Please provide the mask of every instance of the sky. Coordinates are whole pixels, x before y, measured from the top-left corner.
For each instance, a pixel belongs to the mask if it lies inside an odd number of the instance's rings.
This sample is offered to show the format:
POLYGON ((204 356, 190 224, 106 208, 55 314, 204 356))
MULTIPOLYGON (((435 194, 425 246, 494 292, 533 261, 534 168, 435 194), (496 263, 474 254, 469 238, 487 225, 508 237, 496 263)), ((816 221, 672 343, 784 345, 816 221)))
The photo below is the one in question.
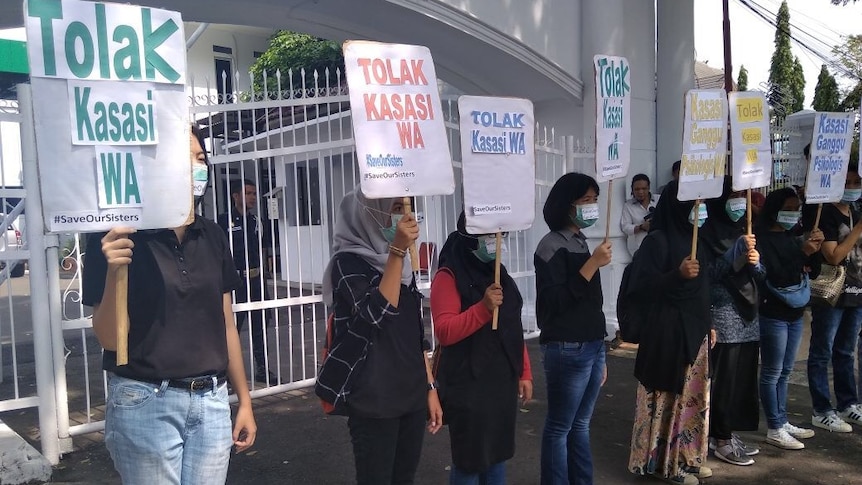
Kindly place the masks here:
MULTIPOLYGON (((768 80, 770 60, 773 53, 775 28, 757 16, 737 0, 729 0, 733 70, 733 78, 737 78, 740 64, 748 70, 749 89, 763 89, 759 84, 768 80)), ((862 1, 844 6, 832 6, 829 0, 788 0, 791 24, 816 37, 816 40, 790 27, 792 35, 800 35, 809 46, 828 54, 832 45, 840 44, 840 35, 862 34, 862 1)), ((722 0, 696 0, 695 5, 695 43, 697 60, 707 62, 711 67, 723 68, 724 61, 722 33, 722 0)), ((823 62, 791 40, 792 51, 799 59, 805 71, 805 108, 810 109, 818 76, 823 62)), ((782 0, 748 0, 770 11, 774 20, 782 0)), ((840 86, 849 88, 850 82, 836 74, 840 86)))

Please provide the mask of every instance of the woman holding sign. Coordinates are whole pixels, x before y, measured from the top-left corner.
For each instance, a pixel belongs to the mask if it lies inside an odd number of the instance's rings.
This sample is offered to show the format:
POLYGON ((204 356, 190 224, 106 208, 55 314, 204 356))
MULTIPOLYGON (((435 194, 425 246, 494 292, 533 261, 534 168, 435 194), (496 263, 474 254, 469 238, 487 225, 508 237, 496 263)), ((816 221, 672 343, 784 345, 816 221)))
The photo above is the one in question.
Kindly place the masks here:
MULTIPOLYGON (((104 352, 103 365, 108 374, 105 433, 105 443, 124 484, 216 484, 225 482, 232 445, 240 452, 252 446, 257 432, 242 360, 241 348, 232 310, 231 292, 239 283, 228 242, 218 224, 196 215, 188 225, 172 229, 142 230, 118 227, 101 236, 89 236, 83 276, 83 304, 93 306, 93 327, 104 352), (122 266, 128 266, 128 365, 117 366, 117 274, 122 266), (240 402, 232 431, 226 380, 230 382, 240 402)), ((208 164, 200 136, 191 135, 191 159, 195 181, 207 180, 208 164)), ((196 184, 195 201, 201 200, 207 183, 196 184)))
POLYGON ((803 314, 811 296, 809 279, 819 276, 822 258, 819 253, 823 237, 821 230, 813 230, 804 242, 795 236, 794 231, 800 220, 800 200, 796 191, 790 187, 772 191, 767 198, 756 225, 757 245, 767 275, 760 292, 759 320, 761 347, 761 369, 759 382, 760 398, 768 426, 766 442, 783 449, 796 450, 806 447, 798 440, 814 436, 813 430, 795 426, 788 421, 786 409, 788 384, 804 329, 803 314))
POLYGON ((710 281, 711 317, 716 333, 715 345, 710 357, 712 380, 710 411, 710 445, 718 459, 737 465, 750 465, 754 463, 752 456, 760 452, 758 447, 744 443, 733 431, 757 431, 759 414, 757 369, 760 333, 757 318, 759 301, 758 282, 763 280, 764 270, 760 264, 754 235, 746 235, 745 217, 747 206, 745 192, 732 190, 731 176, 725 176, 722 196, 706 201, 709 217, 701 231, 701 239, 708 249, 703 256, 710 281))
MULTIPOLYGON (((854 354, 862 320, 862 238, 862 215, 851 205, 862 197, 862 180, 858 171, 858 161, 849 163, 843 196, 840 203, 823 204, 819 224, 824 237, 820 250, 825 262, 831 265, 844 265, 846 269, 843 292, 834 306, 824 303, 813 304, 809 356, 807 367, 809 387, 813 404, 812 424, 816 427, 835 432, 852 432, 852 424, 862 426, 862 412, 854 376, 854 354), (833 368, 833 381, 837 407, 832 406, 828 374, 828 366, 831 361, 833 368)), ((815 227, 807 210, 802 224, 808 232, 815 227)))
POLYGON ((421 316, 421 296, 416 287, 407 252, 419 235, 418 224, 411 214, 403 215, 402 199, 367 199, 358 187, 343 198, 338 210, 332 248, 333 256, 324 274, 323 297, 334 313, 333 341, 329 356, 319 375, 316 390, 318 394, 330 392, 329 402, 336 403, 336 414, 347 414, 355 461, 357 485, 412 484, 419 461, 426 421, 430 432, 436 433, 442 425, 442 415, 435 382, 424 350, 430 347, 425 339, 421 316))
POLYGON ((458 219, 457 231, 450 234, 440 253, 439 268, 431 285, 431 306, 435 333, 441 345, 435 374, 440 383, 444 410, 450 434, 453 466, 450 476, 450 485, 488 484, 500 485, 505 483, 505 462, 515 454, 515 423, 518 412, 518 397, 525 403, 532 398, 532 377, 529 360, 523 338, 521 315, 523 301, 515 282, 501 265, 500 285, 495 283, 495 254, 487 249, 496 247, 495 234, 474 236, 467 233, 464 213, 458 219), (494 309, 499 309, 498 330, 492 330, 491 324, 494 309))
MULTIPOLYGON (((703 220, 703 216, 694 214, 694 203, 677 201, 678 183, 672 180, 664 189, 652 218, 651 231, 637 252, 631 277, 631 291, 637 292, 643 300, 654 302, 645 310, 647 316, 635 363, 635 376, 639 381, 629 463, 629 471, 641 475, 649 474, 671 483, 692 485, 700 482, 694 474, 708 475, 705 465, 707 450, 707 420, 709 401, 709 371, 708 356, 710 325, 710 302, 708 278, 696 259, 691 259, 693 224, 703 220)), ((706 254, 707 247, 698 241, 697 255, 706 254)))
POLYGON ((543 209, 544 218, 551 231, 539 242, 534 257, 537 291, 536 310, 543 353, 548 395, 548 409, 542 438, 541 459, 541 484, 593 484, 593 470, 589 439, 590 421, 599 392, 607 377, 605 361, 605 317, 602 310, 603 299, 599 269, 611 262, 611 244, 605 241, 591 254, 582 230, 593 225, 599 217, 597 199, 600 187, 592 177, 578 173, 569 173, 562 176, 551 189, 543 209))

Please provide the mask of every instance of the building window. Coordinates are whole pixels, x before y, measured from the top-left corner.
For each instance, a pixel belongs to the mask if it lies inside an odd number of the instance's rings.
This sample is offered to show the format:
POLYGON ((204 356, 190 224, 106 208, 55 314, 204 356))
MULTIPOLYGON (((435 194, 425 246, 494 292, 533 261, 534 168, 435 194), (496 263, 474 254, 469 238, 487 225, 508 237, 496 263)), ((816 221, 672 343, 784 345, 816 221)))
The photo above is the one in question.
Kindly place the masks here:
POLYGON ((222 58, 216 58, 215 61, 216 83, 216 89, 219 95, 219 103, 227 103, 229 95, 233 94, 233 77, 232 62, 230 59, 222 58))

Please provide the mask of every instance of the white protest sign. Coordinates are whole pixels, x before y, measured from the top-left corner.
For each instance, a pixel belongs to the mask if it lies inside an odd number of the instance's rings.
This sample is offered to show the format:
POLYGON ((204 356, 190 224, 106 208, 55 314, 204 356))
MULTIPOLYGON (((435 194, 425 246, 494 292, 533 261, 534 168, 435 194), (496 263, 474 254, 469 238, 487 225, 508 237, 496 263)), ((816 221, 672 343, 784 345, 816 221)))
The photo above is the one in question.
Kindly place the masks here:
POLYGON ((420 46, 381 43, 365 41, 346 41, 343 46, 346 77, 349 86, 354 135, 363 195, 374 198, 452 194, 455 188, 451 156, 449 151, 433 59, 428 48, 420 46))
POLYGON ((484 234, 528 229, 532 224, 535 212, 535 180, 534 115, 532 102, 526 99, 470 96, 461 96, 458 101, 461 139, 464 204, 467 231, 472 234, 484 234))
POLYGON ((189 149, 189 128, 185 80, 186 74, 185 41, 182 20, 178 12, 127 5, 71 0, 28 0, 25 4, 25 22, 30 65, 40 178, 46 227, 53 232, 106 230, 117 225, 127 225, 141 229, 179 226, 189 219, 192 182, 189 149))
POLYGON ((810 147, 810 159, 805 190, 806 204, 822 203, 839 202, 843 194, 848 166, 856 114, 855 112, 843 113, 834 113, 820 112, 816 114, 812 139, 810 147))
POLYGON ((719 197, 723 189, 724 176, 726 171, 728 106, 726 93, 720 89, 712 90, 688 90, 685 100, 684 125, 678 199, 682 201, 719 197))
POLYGON ((597 113, 596 130, 596 181, 601 182, 626 176, 630 164, 631 154, 631 106, 630 65, 626 58, 602 55, 595 55, 593 61, 596 90, 596 109, 597 113))
POLYGON ((746 91, 728 93, 730 117, 732 154, 732 190, 739 191, 766 186, 770 184, 772 172, 772 161, 770 141, 770 131, 767 101, 764 94, 758 91, 746 91))

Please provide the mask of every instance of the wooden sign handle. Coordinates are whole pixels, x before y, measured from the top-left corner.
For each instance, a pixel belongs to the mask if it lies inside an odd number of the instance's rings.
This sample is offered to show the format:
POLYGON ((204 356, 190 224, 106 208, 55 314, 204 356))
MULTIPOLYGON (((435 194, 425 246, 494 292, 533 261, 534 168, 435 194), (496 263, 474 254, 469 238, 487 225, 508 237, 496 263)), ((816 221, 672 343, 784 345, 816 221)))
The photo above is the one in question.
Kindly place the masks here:
POLYGON ((609 240, 609 236, 611 224, 612 193, 613 181, 615 179, 610 179, 608 182, 607 207, 606 229, 604 241, 606 244, 609 240))
MULTIPOLYGON (((501 232, 496 232, 496 242, 495 265, 495 284, 500 284, 501 262, 501 244, 502 236, 501 232)), ((499 307, 495 307, 493 314, 492 323, 492 330, 497 330, 498 328, 499 307)))
POLYGON ((813 228, 814 228, 814 230, 818 229, 822 211, 822 203, 818 205, 816 215, 813 228))
POLYGON ((701 203, 701 199, 696 199, 694 207, 694 220, 692 242, 691 257, 689 258, 693 261, 696 260, 697 250, 697 242, 699 226, 699 207, 701 203))
MULTIPOLYGON (((412 271, 415 273, 420 270, 419 264, 419 260, 415 241, 410 244, 408 249, 410 255, 412 271)), ((410 215, 412 212, 412 206, 411 202, 410 197, 403 197, 402 202, 404 215, 410 215)))
POLYGON ((747 214, 747 235, 751 236, 753 231, 752 226, 752 192, 750 188, 749 188, 746 195, 747 199, 747 204, 746 208, 747 214))
POLYGON ((117 365, 127 365, 129 360, 128 351, 129 317, 128 314, 128 265, 123 265, 117 269, 115 292, 115 302, 117 334, 117 344, 116 355, 117 365))

